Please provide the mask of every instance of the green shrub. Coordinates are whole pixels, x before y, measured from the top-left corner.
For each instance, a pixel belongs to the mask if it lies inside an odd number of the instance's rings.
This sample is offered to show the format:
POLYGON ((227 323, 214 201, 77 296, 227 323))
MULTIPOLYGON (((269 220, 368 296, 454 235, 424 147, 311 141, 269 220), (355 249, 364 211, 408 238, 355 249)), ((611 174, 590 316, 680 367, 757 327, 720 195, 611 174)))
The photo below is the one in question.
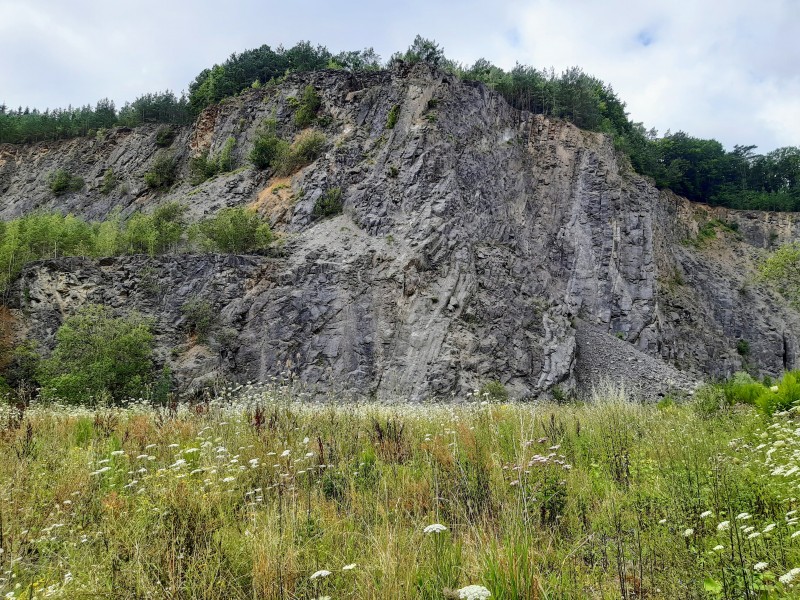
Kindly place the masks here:
POLYGON ((213 306, 209 301, 198 298, 192 298, 182 305, 181 310, 185 320, 189 333, 197 336, 198 341, 202 342, 206 341, 207 337, 211 330, 215 322, 216 317, 213 306))
POLYGON ((750 346, 748 340, 741 339, 737 341, 736 349, 738 354, 744 357, 750 355, 750 346))
POLYGON ((386 129, 393 129, 398 121, 399 116, 400 106, 395 104, 390 110, 387 118, 386 129))
POLYGON ((293 119, 296 126, 301 128, 306 127, 312 124, 321 105, 321 101, 319 96, 313 86, 307 85, 304 89, 295 111, 293 119))
POLYGON ((278 137, 276 133, 276 122, 270 119, 264 122, 256 136, 253 148, 250 153, 249 157, 251 162, 259 169, 266 169, 271 167, 280 162, 286 154, 288 154, 289 146, 288 142, 278 137))
POLYGON ((504 402, 508 400, 509 395, 505 386, 499 380, 494 380, 486 383, 479 389, 479 397, 493 402, 504 402))
POLYGON ((728 381, 721 385, 722 392, 728 405, 741 404, 755 404, 758 398, 767 388, 760 383, 755 381, 747 372, 738 372, 728 381))
POLYGON ((117 178, 114 173, 112 168, 109 167, 104 173, 103 180, 101 184, 100 189, 101 194, 106 195, 110 193, 116 187, 117 183, 117 178))
POLYGON ((156 133, 156 138, 155 142, 157 146, 162 148, 170 146, 176 137, 176 133, 175 129, 169 126, 163 126, 158 129, 156 133))
POLYGON ((768 388, 764 385, 764 390, 755 402, 761 411, 767 415, 771 415, 775 412, 787 410, 797 405, 800 400, 800 371, 791 371, 785 373, 780 382, 775 386, 768 388))
POLYGON ((313 212, 314 216, 321 218, 338 215, 342 212, 343 208, 341 188, 336 187, 329 190, 318 198, 314 205, 313 212))
POLYGON ((175 182, 177 174, 177 161, 174 155, 170 153, 161 151, 156 157, 153 162, 149 171, 145 173, 144 178, 146 185, 152 189, 165 189, 170 187, 175 182))
POLYGON ((4 290, 18 275, 25 264, 30 261, 61 256, 92 256, 95 252, 95 236, 93 226, 71 215, 35 213, 3 224, 0 228, 0 290, 4 290))
POLYGON ((186 228, 182 217, 187 207, 175 202, 171 202, 158 207, 149 215, 141 213, 136 213, 130 217, 119 234, 118 245, 119 252, 127 254, 148 254, 152 256, 163 253, 171 249, 175 249, 179 243, 186 228))
POLYGON ((49 175, 49 186, 54 195, 60 196, 69 192, 76 192, 82 190, 84 186, 84 181, 81 177, 73 175, 64 169, 59 169, 49 175))
POLYGON ((288 175, 313 162, 320 156, 324 148, 326 141, 325 135, 319 131, 313 130, 306 130, 299 133, 295 138, 279 167, 279 174, 288 175))
POLYGON ((235 162, 233 156, 233 152, 236 142, 235 138, 229 136, 218 156, 209 158, 208 150, 197 157, 190 159, 190 182, 194 185, 198 185, 220 173, 229 172, 235 167, 235 162))
POLYGON ((205 250, 226 253, 245 253, 267 248, 272 240, 272 234, 268 223, 264 222, 255 210, 251 210, 240 207, 222 209, 212 217, 202 220, 193 227, 190 232, 190 238, 205 250))
POLYGON ((61 399, 73 403, 91 403, 101 399, 107 399, 118 402, 139 396, 152 378, 152 364, 153 336, 150 322, 136 314, 125 317, 115 317, 109 308, 98 305, 89 305, 84 307, 75 315, 66 319, 56 334, 56 346, 50 357, 42 361, 38 376, 42 386, 42 394, 47 398, 61 399))

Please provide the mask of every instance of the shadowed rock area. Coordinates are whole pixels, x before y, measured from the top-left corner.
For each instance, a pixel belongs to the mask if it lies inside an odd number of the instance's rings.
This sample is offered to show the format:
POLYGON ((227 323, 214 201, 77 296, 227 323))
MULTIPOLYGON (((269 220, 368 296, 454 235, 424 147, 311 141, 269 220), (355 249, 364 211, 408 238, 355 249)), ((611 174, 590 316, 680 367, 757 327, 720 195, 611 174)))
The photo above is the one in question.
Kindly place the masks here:
POLYGON ((29 265, 6 298, 20 335, 33 337, 50 349, 58 324, 84 302, 99 302, 124 312, 134 309, 157 319, 159 361, 171 366, 183 391, 220 379, 263 380, 289 373, 319 392, 342 387, 382 400, 458 397, 490 380, 500 380, 516 398, 540 395, 557 385, 565 391, 590 385, 603 375, 621 376, 648 397, 692 388, 699 378, 724 376, 745 368, 756 374, 775 374, 797 365, 798 314, 758 280, 755 267, 770 246, 798 238, 798 215, 711 209, 661 191, 633 172, 605 135, 583 131, 568 123, 517 111, 484 85, 465 83, 420 64, 411 69, 362 75, 330 71, 288 77, 283 84, 245 93, 203 113, 193 127, 179 130, 170 150, 179 161, 179 183, 160 195, 145 188, 141 178, 157 156, 156 127, 111 131, 99 137, 0 149, 0 218, 7 219, 39 209, 56 209, 95 219, 174 201, 186 203, 193 219, 227 206, 249 205, 258 209, 281 235, 280 249, 267 256, 206 255, 52 260, 29 265), (248 165, 247 157, 263 119, 274 118, 284 139, 296 135, 291 102, 310 83, 320 94, 325 154, 293 176, 282 179, 248 165), (240 168, 193 187, 188 181, 188 159, 207 150, 218 153, 230 136, 235 138, 234 156, 240 168), (189 335, 181 306, 197 298, 212 305, 217 319, 207 341, 189 335), (64 167, 86 179, 88 189, 54 199, 47 186, 47 174, 64 167), (312 213, 316 200, 333 187, 343 190, 344 214, 321 220, 312 213), (105 197, 97 190, 109 166, 121 177, 121 186, 105 197), (717 224, 714 238, 698 238, 699 228, 711 220, 717 224), (397 106, 397 125, 387 129, 388 114, 397 106), (749 343, 747 356, 736 352, 739 339, 749 343))

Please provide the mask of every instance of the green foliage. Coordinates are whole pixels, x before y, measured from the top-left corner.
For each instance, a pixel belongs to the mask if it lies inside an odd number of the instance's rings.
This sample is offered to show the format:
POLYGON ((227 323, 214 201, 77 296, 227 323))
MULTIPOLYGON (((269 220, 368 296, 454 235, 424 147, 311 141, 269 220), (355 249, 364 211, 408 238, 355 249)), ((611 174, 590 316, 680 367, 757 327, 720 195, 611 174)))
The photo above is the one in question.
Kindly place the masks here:
POLYGON ((760 396, 754 402, 764 414, 769 415, 779 411, 784 411, 797 406, 800 401, 800 371, 792 371, 784 374, 778 384, 769 388, 764 387, 764 389, 760 396))
POLYGON ((494 402, 504 402, 508 400, 509 395, 505 386, 499 380, 494 380, 486 383, 479 389, 479 398, 494 402))
POLYGON ((119 402, 139 396, 151 379, 153 339, 150 323, 139 316, 115 317, 109 308, 97 305, 88 305, 73 316, 66 319, 56 334, 56 345, 51 357, 42 361, 39 375, 43 396, 78 404, 108 400, 119 402))
POLYGON ((399 116, 400 106, 395 104, 390 110, 387 117, 386 129, 393 129, 398 121, 399 116))
POLYGON ((220 173, 229 172, 233 170, 235 166, 233 152, 236 142, 235 138, 229 136, 220 152, 216 157, 209 158, 207 151, 197 157, 190 159, 190 182, 194 185, 198 185, 220 173))
POLYGON ((237 54, 233 54, 224 63, 202 71, 189 86, 189 103, 194 113, 198 113, 204 108, 251 86, 253 81, 266 82, 293 72, 302 72, 323 69, 327 66, 332 57, 331 53, 322 46, 313 47, 309 42, 301 42, 287 50, 280 46, 274 50, 267 45, 237 54))
POLYGON ((105 172, 103 178, 100 188, 101 194, 106 195, 112 192, 117 185, 118 181, 113 169, 110 166, 105 172))
POLYGON ((67 215, 35 213, 3 224, 0 228, 0 290, 4 290, 17 276, 26 262, 47 258, 62 256, 94 256, 96 245, 96 236, 93 226, 71 215, 67 215))
POLYGON ((268 223, 262 220, 255 210, 251 210, 241 207, 222 209, 215 215, 199 222, 190 230, 190 238, 201 246, 204 250, 228 253, 241 254, 266 249, 272 241, 272 234, 268 223))
POLYGON ((392 56, 391 61, 402 60, 408 63, 415 64, 419 62, 425 62, 435 67, 446 67, 451 63, 445 58, 444 50, 433 40, 417 35, 412 44, 403 54, 397 53, 392 56))
POLYGON ((312 85, 307 85, 304 89, 294 114, 293 119, 296 126, 302 128, 310 126, 314 122, 317 113, 321 105, 321 99, 312 85))
POLYGON ((123 227, 119 228, 119 232, 115 241, 116 253, 131 254, 148 254, 152 256, 176 249, 186 228, 183 218, 186 207, 176 202, 172 202, 157 207, 152 214, 136 213, 130 217, 123 227))
POLYGON ((316 200, 313 210, 314 216, 321 218, 338 215, 342 212, 343 208, 341 188, 337 188, 330 189, 316 200))
POLYGON ((743 339, 737 341, 736 349, 738 354, 744 357, 748 356, 750 353, 750 345, 748 341, 743 339))
POLYGON ((76 192, 82 190, 84 186, 84 181, 80 176, 73 175, 64 169, 59 169, 50 174, 49 179, 49 186, 54 195, 60 196, 69 192, 76 192))
POLYGON ((276 132, 277 122, 273 119, 267 119, 262 125, 257 133, 253 148, 250 153, 249 157, 251 162, 259 169, 267 169, 281 162, 288 153, 289 149, 289 143, 279 138, 276 132))
POLYGON ((166 189, 172 186, 176 179, 178 166, 176 157, 171 153, 162 151, 157 154, 149 170, 144 174, 144 181, 149 188, 156 189, 166 189))
POLYGON ((156 135, 155 142, 157 146, 162 148, 170 146, 174 140, 176 136, 176 131, 173 127, 169 126, 162 126, 157 130, 156 135))
POLYGON ((193 298, 182 304, 181 311, 184 317, 186 326, 190 334, 195 334, 199 342, 205 342, 215 323, 216 319, 216 314, 212 303, 207 300, 199 298, 193 298))
POLYGON ((762 278, 775 286, 780 292, 795 308, 800 309, 800 242, 792 242, 782 246, 773 252, 760 267, 760 274, 762 278))

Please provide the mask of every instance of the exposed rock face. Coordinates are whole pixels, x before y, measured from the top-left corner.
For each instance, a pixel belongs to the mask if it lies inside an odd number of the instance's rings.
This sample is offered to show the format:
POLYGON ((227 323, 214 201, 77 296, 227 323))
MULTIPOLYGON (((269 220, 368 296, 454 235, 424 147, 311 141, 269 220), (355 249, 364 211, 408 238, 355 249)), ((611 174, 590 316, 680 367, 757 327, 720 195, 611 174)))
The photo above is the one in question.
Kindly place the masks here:
POLYGON ((500 379, 516 397, 534 396, 557 384, 565 389, 594 380, 603 372, 628 374, 652 397, 671 387, 688 389, 698 377, 725 375, 744 367, 770 375, 796 365, 800 317, 755 279, 754 265, 767 246, 799 237, 798 215, 712 210, 659 191, 620 162, 609 139, 559 121, 516 111, 483 85, 469 85, 420 65, 409 71, 358 76, 336 71, 291 77, 279 87, 253 91, 205 112, 192 129, 180 130, 172 149, 186 177, 189 157, 208 149, 213 156, 232 135, 239 164, 243 167, 261 121, 275 117, 285 138, 294 135, 290 102, 309 82, 320 92, 328 146, 324 156, 289 179, 268 179, 268 174, 245 168, 193 187, 184 181, 160 197, 143 188, 142 176, 156 156, 155 127, 111 132, 99 139, 0 149, 0 218, 10 218, 38 208, 60 208, 95 219, 174 199, 187 203, 194 218, 230 205, 256 205, 285 237, 281 254, 270 257, 172 256, 48 261, 28 266, 8 301, 27 333, 48 345, 61 319, 83 302, 102 302, 123 310, 135 309, 157 317, 161 360, 170 364, 185 388, 215 377, 262 380, 289 371, 320 390, 342 385, 384 400, 458 396, 491 379, 500 379), (210 340, 200 348, 187 336, 181 305, 197 297, 212 304, 219 316, 210 340), (45 183, 48 172, 63 166, 85 177, 88 190, 54 200, 45 183), (335 186, 343 191, 344 215, 322 221, 313 216, 314 201, 335 186), (716 239, 695 243, 700 225, 711 218, 738 225, 738 231, 719 226, 716 239), (108 166, 128 184, 105 197, 95 190, 108 166), (388 113, 397 105, 400 116, 394 129, 386 129, 388 113), (737 353, 739 339, 749 342, 749 354, 737 353), (600 355, 585 360, 596 344, 600 355))

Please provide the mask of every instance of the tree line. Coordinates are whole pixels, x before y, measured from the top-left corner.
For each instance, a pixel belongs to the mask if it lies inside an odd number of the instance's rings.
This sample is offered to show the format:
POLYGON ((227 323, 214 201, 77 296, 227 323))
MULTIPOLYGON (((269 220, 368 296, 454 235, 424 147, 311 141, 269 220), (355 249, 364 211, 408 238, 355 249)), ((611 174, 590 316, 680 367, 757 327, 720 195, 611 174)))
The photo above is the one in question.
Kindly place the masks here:
POLYGON ((189 85, 189 92, 178 97, 170 91, 145 94, 116 112, 113 101, 100 100, 95 107, 68 108, 42 112, 21 108, 14 111, 0 105, 0 142, 23 143, 83 136, 114 125, 136 126, 145 123, 188 124, 206 107, 247 89, 278 80, 288 74, 329 68, 356 71, 377 70, 398 61, 413 63, 424 61, 466 80, 480 81, 498 92, 515 108, 568 120, 584 129, 603 132, 611 136, 618 151, 626 155, 637 172, 652 178, 658 187, 669 189, 692 200, 736 208, 789 211, 800 210, 800 147, 784 147, 765 154, 757 154, 753 145, 738 145, 729 152, 716 140, 695 138, 683 132, 667 133, 659 138, 657 132, 629 119, 625 104, 608 84, 574 67, 561 72, 519 64, 510 70, 505 70, 484 59, 465 65, 449 60, 437 42, 417 36, 406 51, 393 54, 385 65, 372 48, 335 54, 323 46, 303 41, 290 48, 263 46, 232 55, 222 63, 201 71, 189 85))

